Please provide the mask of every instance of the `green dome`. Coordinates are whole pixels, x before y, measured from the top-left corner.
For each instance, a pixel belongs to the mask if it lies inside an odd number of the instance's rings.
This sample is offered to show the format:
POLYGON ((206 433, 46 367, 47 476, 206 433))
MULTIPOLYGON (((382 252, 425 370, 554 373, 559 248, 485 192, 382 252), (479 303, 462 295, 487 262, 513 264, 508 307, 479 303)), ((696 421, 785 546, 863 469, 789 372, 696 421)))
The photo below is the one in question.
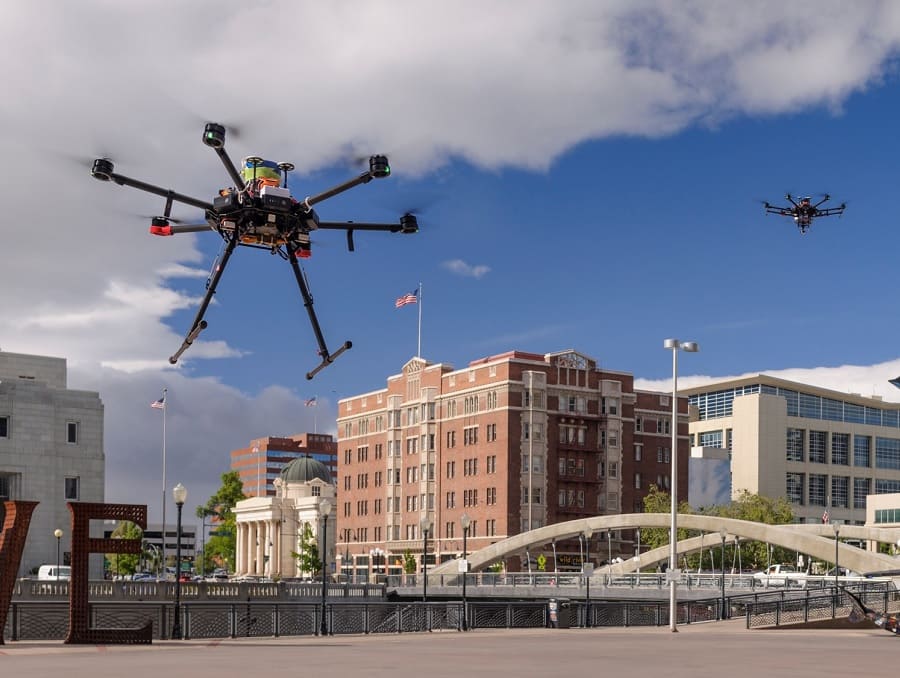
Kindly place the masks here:
POLYGON ((325 464, 309 456, 304 456, 293 460, 282 469, 280 476, 283 482, 288 483, 305 483, 317 478, 331 485, 331 472, 325 464))

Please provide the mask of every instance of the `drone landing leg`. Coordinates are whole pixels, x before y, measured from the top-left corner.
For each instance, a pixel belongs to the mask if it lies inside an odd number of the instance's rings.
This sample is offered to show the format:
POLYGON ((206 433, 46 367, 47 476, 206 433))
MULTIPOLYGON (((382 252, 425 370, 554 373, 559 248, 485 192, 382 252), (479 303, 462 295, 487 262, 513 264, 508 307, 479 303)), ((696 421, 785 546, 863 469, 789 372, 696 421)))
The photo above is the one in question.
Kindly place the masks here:
POLYGON ((169 359, 170 364, 176 364, 179 358, 207 326, 207 322, 203 318, 215 292, 217 286, 231 255, 237 246, 238 240, 238 231, 236 228, 225 249, 220 262, 212 277, 191 328, 181 346, 169 359))
POLYGON ((293 254, 293 248, 288 246, 288 258, 302 294, 304 302, 319 348, 319 355, 323 358, 321 363, 311 371, 306 374, 306 378, 310 380, 320 371, 329 365, 344 352, 352 347, 352 343, 348 340, 333 354, 329 353, 313 307, 313 300, 296 258, 293 254))

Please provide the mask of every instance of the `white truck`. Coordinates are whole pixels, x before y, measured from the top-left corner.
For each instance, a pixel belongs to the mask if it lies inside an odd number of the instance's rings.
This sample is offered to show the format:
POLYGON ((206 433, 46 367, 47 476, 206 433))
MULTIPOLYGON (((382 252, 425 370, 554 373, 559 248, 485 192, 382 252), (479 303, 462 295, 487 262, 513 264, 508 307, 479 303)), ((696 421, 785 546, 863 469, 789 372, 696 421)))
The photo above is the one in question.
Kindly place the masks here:
POLYGON ((763 571, 755 572, 753 576, 757 585, 769 587, 795 587, 804 588, 807 583, 807 573, 797 570, 794 566, 787 564, 773 564, 763 571))

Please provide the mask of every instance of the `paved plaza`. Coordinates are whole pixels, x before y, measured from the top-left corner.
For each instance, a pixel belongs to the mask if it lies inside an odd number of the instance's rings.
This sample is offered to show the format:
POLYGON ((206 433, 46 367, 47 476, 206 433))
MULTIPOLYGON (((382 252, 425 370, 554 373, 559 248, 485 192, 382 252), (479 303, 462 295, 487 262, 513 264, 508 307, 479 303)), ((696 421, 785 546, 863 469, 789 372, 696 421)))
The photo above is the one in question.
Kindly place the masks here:
POLYGON ((107 676, 134 678, 279 675, 392 677, 416 674, 429 678, 504 675, 522 677, 669 676, 732 678, 784 676, 794 678, 856 675, 861 672, 894 672, 900 652, 900 638, 872 628, 809 630, 745 630, 743 619, 729 622, 683 626, 675 635, 665 627, 574 629, 478 630, 464 633, 450 631, 395 635, 226 639, 219 641, 161 641, 149 646, 67 646, 60 643, 25 641, 0 646, 0 676, 72 678, 107 676))

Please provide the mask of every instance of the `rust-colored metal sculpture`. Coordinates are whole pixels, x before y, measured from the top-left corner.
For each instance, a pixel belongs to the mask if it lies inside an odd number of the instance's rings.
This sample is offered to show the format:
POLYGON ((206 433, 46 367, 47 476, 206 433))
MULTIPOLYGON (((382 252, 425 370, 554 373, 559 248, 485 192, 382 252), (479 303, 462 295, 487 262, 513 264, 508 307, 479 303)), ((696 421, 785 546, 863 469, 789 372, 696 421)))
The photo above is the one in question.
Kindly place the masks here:
POLYGON ((11 600, 32 514, 39 502, 7 500, 3 502, 2 531, 0 535, 0 645, 4 644, 3 631, 6 625, 7 617, 10 608, 11 600))
POLYGON ((137 505, 69 502, 68 506, 72 519, 71 578, 69 584, 69 628, 65 643, 70 644, 150 644, 152 640, 152 622, 148 621, 143 627, 127 629, 111 629, 91 628, 89 620, 89 591, 88 586, 90 553, 109 553, 138 554, 141 550, 141 541, 137 539, 90 538, 90 520, 105 520, 130 521, 145 529, 147 521, 147 505, 137 505))

